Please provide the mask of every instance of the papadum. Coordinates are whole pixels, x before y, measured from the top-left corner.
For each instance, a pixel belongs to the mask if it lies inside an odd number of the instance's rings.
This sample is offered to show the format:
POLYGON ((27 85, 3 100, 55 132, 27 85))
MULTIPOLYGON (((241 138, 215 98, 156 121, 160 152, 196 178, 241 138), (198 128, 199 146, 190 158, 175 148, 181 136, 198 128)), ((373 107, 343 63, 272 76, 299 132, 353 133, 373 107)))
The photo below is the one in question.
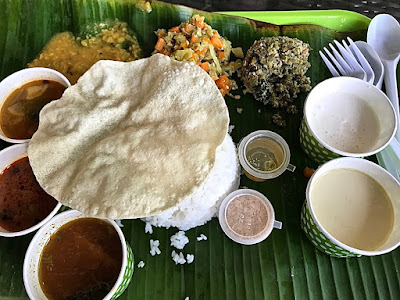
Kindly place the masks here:
POLYGON ((39 127, 29 143, 28 154, 33 171, 38 181, 45 191, 64 204, 92 216, 105 217, 117 219, 145 217, 157 214, 180 203, 203 183, 214 165, 216 149, 225 138, 229 121, 227 106, 214 82, 204 70, 190 63, 176 61, 158 53, 152 57, 131 62, 99 61, 80 78, 76 84, 65 91, 62 98, 47 105, 41 110, 39 127))

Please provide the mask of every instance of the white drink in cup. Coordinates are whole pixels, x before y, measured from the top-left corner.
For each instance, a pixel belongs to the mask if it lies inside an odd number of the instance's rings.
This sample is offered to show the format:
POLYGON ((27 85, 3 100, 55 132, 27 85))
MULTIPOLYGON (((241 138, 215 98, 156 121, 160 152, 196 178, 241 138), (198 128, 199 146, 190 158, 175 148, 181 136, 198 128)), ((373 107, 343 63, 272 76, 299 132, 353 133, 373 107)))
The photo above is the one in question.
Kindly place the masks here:
POLYGON ((372 155, 380 151, 390 143, 397 129, 397 120, 393 106, 385 94, 373 85, 359 79, 348 77, 336 77, 324 81, 317 85, 308 96, 304 108, 304 117, 300 131, 300 139, 303 149, 308 156, 320 163, 342 156, 353 157, 363 157, 372 155))
POLYGON ((378 165, 365 159, 355 158, 338 158, 330 161, 319 167, 309 181, 306 192, 306 200, 301 215, 301 226, 312 243, 320 250, 332 256, 339 257, 351 257, 363 255, 371 256, 383 254, 392 251, 400 245, 400 185, 392 175, 378 165))

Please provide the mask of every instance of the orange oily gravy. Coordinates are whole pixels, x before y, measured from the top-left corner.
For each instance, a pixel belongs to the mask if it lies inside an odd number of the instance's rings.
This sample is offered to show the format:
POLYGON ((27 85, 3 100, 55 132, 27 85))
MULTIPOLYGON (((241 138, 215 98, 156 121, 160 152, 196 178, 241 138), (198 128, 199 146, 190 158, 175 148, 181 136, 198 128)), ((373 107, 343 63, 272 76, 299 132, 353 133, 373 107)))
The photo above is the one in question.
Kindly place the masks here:
POLYGON ((205 180, 214 164, 216 149, 223 141, 227 132, 229 121, 227 106, 213 80, 199 67, 187 62, 179 62, 157 53, 149 58, 127 63, 108 61, 100 61, 81 77, 77 84, 67 89, 60 100, 51 103, 42 110, 39 128, 30 141, 28 153, 32 168, 39 182, 45 191, 66 205, 92 216, 120 219, 144 217, 154 215, 178 204, 197 189, 205 180))

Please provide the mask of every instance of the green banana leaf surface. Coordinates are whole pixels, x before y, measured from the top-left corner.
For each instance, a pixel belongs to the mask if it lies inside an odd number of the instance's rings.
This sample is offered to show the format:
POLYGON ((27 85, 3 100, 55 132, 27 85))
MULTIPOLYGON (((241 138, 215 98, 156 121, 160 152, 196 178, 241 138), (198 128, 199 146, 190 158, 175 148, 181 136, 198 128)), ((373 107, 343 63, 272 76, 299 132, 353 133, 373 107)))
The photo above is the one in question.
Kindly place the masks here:
MULTIPOLYGON (((235 126, 231 134, 235 142, 254 130, 265 129, 275 131, 285 138, 291 148, 291 163, 298 167, 294 173, 287 172, 275 179, 257 183, 242 175, 241 185, 260 191, 268 197, 275 209, 276 219, 283 222, 283 230, 274 230, 268 239, 256 245, 244 246, 231 241, 222 231, 216 218, 204 225, 186 232, 190 242, 182 252, 196 255, 193 264, 176 265, 171 258, 170 236, 179 230, 175 229, 154 228, 153 235, 145 234, 143 221, 137 220, 123 220, 123 231, 134 252, 136 263, 143 259, 146 265, 143 269, 136 268, 131 283, 120 299, 191 299, 400 299, 400 249, 382 256, 345 259, 332 258, 316 250, 300 229, 300 211, 305 198, 307 179, 303 175, 304 167, 318 167, 301 150, 299 140, 299 129, 302 107, 306 94, 301 94, 296 101, 300 113, 287 118, 287 127, 281 128, 272 123, 272 115, 277 111, 258 102, 250 94, 242 95, 243 87, 238 79, 241 100, 225 97, 230 112, 231 124, 235 126), (152 257, 149 253, 149 239, 159 239, 161 255, 152 257), (209 238, 205 241, 197 242, 196 237, 203 233, 209 238)), ((298 38, 310 44, 312 51, 310 57, 311 67, 308 73, 314 85, 331 76, 319 56, 317 52, 334 39, 340 40, 348 36, 355 40, 365 40, 366 34, 365 27, 344 33, 313 25, 292 25, 278 26, 237 17, 198 11, 185 7, 153 1, 151 13, 141 10, 137 0, 0 0, 0 79, 22 68, 35 57, 54 34, 65 31, 82 34, 87 26, 96 22, 116 19, 127 22, 137 35, 145 56, 150 56, 156 42, 154 31, 160 28, 170 28, 179 24, 195 13, 203 14, 209 24, 232 42, 233 46, 247 50, 255 40, 263 36, 284 35, 298 38)), ((27 299, 22 278, 22 268, 25 252, 34 233, 23 237, 13 238, 0 238, 0 299, 27 299)), ((4 142, 0 142, 1 149, 9 145, 4 142)))

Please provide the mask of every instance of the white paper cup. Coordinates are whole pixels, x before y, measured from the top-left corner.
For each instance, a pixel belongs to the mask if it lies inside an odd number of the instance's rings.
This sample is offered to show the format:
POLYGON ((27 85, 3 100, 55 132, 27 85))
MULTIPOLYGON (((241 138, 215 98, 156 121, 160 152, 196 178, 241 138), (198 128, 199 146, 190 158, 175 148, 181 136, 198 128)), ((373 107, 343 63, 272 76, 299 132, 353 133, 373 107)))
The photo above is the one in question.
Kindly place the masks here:
MULTIPOLYGON (((70 210, 59 214, 39 230, 33 238, 27 250, 25 257, 23 268, 23 279, 26 291, 30 299, 35 300, 48 300, 41 288, 39 280, 39 263, 42 251, 44 247, 50 239, 51 235, 55 233, 60 227, 69 222, 77 219, 87 217, 82 213, 75 210, 70 210)), ((131 247, 129 245, 126 241, 121 229, 114 220, 104 219, 110 223, 117 232, 121 242, 122 252, 122 264, 120 273, 114 285, 108 294, 102 299, 106 300, 115 299, 121 295, 130 283, 134 270, 134 259, 131 247)))
MULTIPOLYGON (((27 156, 27 144, 20 144, 16 145, 13 145, 4 149, 0 153, 0 173, 11 164, 16 161, 27 156)), ((15 237, 25 235, 34 231, 38 229, 50 220, 58 211, 62 205, 59 201, 57 204, 47 217, 40 222, 33 226, 24 230, 13 232, 8 231, 0 226, 0 236, 7 237, 15 237)))
POLYGON ((325 80, 314 87, 307 97, 304 107, 304 116, 300 130, 300 140, 302 148, 307 155, 318 163, 322 163, 341 156, 348 157, 366 157, 377 153, 386 147, 393 138, 397 128, 397 118, 392 103, 382 91, 365 81, 350 77, 336 77, 325 80))
POLYGON ((330 161, 319 167, 310 179, 306 191, 306 198, 301 215, 301 225, 310 241, 320 250, 331 256, 338 257, 352 257, 364 255, 369 256, 381 255, 392 251, 400 245, 400 185, 392 175, 380 166, 367 160, 359 158, 339 158, 330 161), (368 175, 377 181, 385 190, 391 201, 394 212, 394 225, 391 233, 385 242, 375 250, 371 251, 357 249, 341 242, 334 237, 322 226, 319 218, 316 214, 313 208, 313 204, 312 191, 316 181, 323 175, 333 170, 339 169, 350 169, 358 171, 368 175))
MULTIPOLYGON (((7 99, 9 95, 17 89, 30 82, 38 80, 50 80, 58 82, 66 87, 70 87, 71 85, 68 79, 64 75, 57 71, 49 68, 36 67, 34 68, 29 68, 18 71, 10 75, 4 79, 0 83, 0 109, 2 109, 3 104, 7 99)), ((7 137, 2 130, 0 125, 0 139, 10 143, 24 143, 29 142, 30 139, 15 139, 7 137)))

